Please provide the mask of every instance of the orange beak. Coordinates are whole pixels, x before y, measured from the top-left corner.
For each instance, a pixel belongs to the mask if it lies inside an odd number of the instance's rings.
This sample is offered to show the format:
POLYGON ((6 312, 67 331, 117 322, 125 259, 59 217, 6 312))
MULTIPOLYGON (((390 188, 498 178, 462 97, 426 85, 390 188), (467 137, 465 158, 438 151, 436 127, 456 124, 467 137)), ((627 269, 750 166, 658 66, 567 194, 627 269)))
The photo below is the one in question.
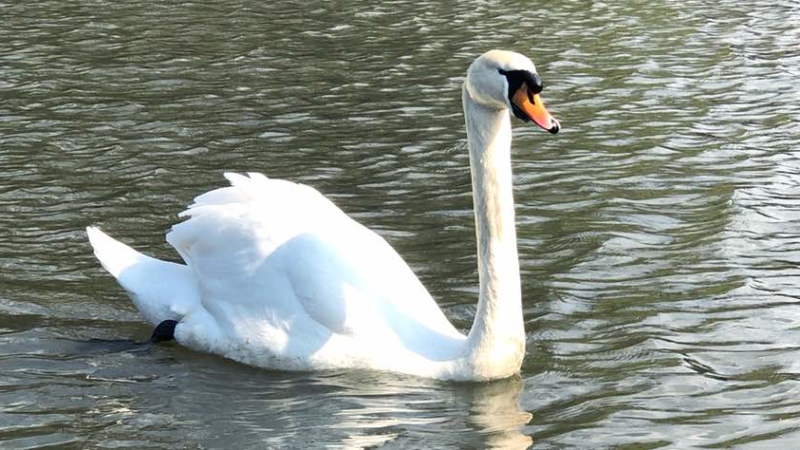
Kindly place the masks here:
POLYGON ((545 107, 543 102, 538 94, 531 95, 527 86, 523 83, 513 96, 512 101, 528 118, 544 129, 553 134, 558 133, 561 127, 558 121, 552 117, 545 107))

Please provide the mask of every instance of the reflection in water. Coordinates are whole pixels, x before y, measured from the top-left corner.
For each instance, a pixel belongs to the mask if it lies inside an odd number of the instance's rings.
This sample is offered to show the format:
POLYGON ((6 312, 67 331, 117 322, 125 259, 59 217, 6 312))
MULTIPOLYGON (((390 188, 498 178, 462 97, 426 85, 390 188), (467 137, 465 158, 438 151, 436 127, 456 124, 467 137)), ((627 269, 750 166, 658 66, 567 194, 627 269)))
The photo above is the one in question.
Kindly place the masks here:
POLYGON ((519 395, 524 385, 524 381, 517 376, 509 379, 492 383, 478 385, 471 391, 472 403, 470 410, 470 423, 476 425, 474 429, 484 435, 486 448, 521 449, 528 448, 532 442, 532 438, 522 433, 521 429, 531 420, 532 414, 519 409, 519 395))
MULTIPOLYGON (((125 442, 136 447, 146 443, 170 446, 244 448, 266 445, 281 448, 311 448, 323 442, 330 448, 366 448, 384 444, 406 448, 425 448, 431 444, 452 448, 528 448, 532 439, 523 433, 531 415, 519 408, 519 396, 525 384, 519 377, 491 383, 446 383, 412 377, 366 372, 296 374, 262 371, 209 356, 193 353, 175 345, 157 345, 117 340, 80 341, 59 339, 44 332, 16 333, 39 348, 38 363, 23 355, 2 359, 4 412, 6 432, 39 430, 38 438, 23 437, 8 442, 15 444, 80 442, 91 445, 125 442), (69 415, 44 412, 63 402, 70 403, 70 412, 93 422, 91 435, 84 435, 89 422, 68 420, 69 415), (48 395, 48 401, 25 400, 24 390, 36 386, 48 395), (181 427, 202 425, 189 435, 177 432, 181 427), (37 414, 37 422, 19 421, 27 414, 37 414), (49 361, 62 361, 55 369, 49 361), (140 432, 148 436, 135 438, 140 432)), ((13 355, 14 345, 6 340, 0 347, 2 354, 13 355)))
POLYGON ((532 440, 522 432, 531 415, 520 410, 518 399, 524 383, 521 378, 482 384, 454 384, 397 375, 362 372, 305 374, 282 374, 259 371, 232 363, 213 367, 197 365, 176 380, 176 398, 191 394, 202 393, 202 398, 178 400, 172 412, 183 420, 198 420, 212 425, 201 441, 220 446, 255 446, 263 442, 282 448, 305 448, 313 443, 322 443, 333 448, 366 448, 383 445, 393 448, 424 448, 440 446, 444 448, 528 448, 532 440), (192 405, 200 401, 205 407, 180 413, 183 400, 192 405), (230 428, 227 417, 235 417, 235 431, 230 428), (236 376, 236 384, 224 382, 229 376, 236 376))
POLYGON ((424 447, 432 442, 455 448, 489 448, 524 449, 530 446, 532 439, 521 432, 532 416, 520 410, 518 400, 523 384, 520 377, 491 383, 460 385, 403 377, 377 376, 371 374, 362 376, 356 375, 341 375, 332 380, 328 378, 313 380, 317 388, 334 388, 327 397, 344 397, 350 405, 334 414, 335 419, 325 425, 343 433, 341 445, 350 448, 361 448, 390 443, 398 448, 424 447), (417 441, 417 437, 411 438, 406 431, 408 427, 438 437, 427 441, 417 441), (436 412, 443 410, 450 412, 445 419, 436 412), (449 435, 436 435, 441 432, 449 435))

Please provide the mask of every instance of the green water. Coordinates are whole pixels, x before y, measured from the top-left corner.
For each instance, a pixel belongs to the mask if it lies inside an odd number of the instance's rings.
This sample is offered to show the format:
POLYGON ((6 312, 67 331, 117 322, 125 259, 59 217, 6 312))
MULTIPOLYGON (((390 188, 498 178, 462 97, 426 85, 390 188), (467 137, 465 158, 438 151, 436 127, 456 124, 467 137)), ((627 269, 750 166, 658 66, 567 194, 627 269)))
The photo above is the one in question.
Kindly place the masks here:
POLYGON ((793 448, 800 439, 800 89, 800 6, 795 2, 519 2, 257 2, 234 0, 220 4, 95 1, 0 2, 0 448, 527 448, 728 448, 793 448), (178 260, 163 236, 194 196, 224 184, 223 171, 254 171, 311 184, 398 248, 455 324, 468 330, 477 294, 469 173, 459 88, 469 61, 489 48, 514 49, 533 57, 546 85, 542 96, 565 130, 555 137, 520 123, 515 128, 514 155, 518 228, 528 346, 522 377, 497 383, 457 385, 374 373, 287 374, 261 371, 172 346, 138 346, 152 331, 92 256, 83 229, 92 224, 157 257, 178 260))

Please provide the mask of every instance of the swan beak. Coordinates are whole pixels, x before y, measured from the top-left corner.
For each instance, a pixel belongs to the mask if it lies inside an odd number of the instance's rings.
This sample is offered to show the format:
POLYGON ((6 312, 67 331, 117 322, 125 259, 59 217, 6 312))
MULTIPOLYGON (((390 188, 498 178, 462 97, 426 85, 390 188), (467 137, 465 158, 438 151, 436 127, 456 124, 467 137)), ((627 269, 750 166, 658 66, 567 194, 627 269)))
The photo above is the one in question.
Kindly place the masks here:
POLYGON ((523 84, 516 92, 512 100, 516 107, 523 111, 525 115, 539 126, 550 133, 555 134, 559 132, 561 127, 558 121, 552 117, 545 107, 543 102, 538 94, 530 95, 527 86, 523 84))

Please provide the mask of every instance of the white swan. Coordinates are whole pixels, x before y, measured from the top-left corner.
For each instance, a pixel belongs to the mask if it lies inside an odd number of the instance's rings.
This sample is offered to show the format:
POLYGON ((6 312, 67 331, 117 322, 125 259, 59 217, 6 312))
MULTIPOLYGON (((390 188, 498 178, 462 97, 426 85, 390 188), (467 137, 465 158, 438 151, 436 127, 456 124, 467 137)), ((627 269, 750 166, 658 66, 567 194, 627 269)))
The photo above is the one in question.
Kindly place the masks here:
POLYGON ((175 340, 188 348, 213 353, 254 366, 284 370, 371 369, 453 380, 487 380, 507 377, 519 372, 524 355, 525 343, 512 190, 510 109, 520 120, 531 120, 554 134, 561 128, 539 99, 542 83, 531 60, 517 53, 493 49, 471 63, 462 92, 471 167, 476 223, 480 293, 474 325, 466 336, 453 327, 409 267, 384 239, 355 221, 311 187, 257 175, 225 174, 232 186, 202 194, 181 216, 190 219, 174 226, 166 238, 185 261, 185 265, 157 260, 139 253, 91 226, 86 230, 101 265, 116 278, 147 321, 157 327, 154 338, 175 340))

